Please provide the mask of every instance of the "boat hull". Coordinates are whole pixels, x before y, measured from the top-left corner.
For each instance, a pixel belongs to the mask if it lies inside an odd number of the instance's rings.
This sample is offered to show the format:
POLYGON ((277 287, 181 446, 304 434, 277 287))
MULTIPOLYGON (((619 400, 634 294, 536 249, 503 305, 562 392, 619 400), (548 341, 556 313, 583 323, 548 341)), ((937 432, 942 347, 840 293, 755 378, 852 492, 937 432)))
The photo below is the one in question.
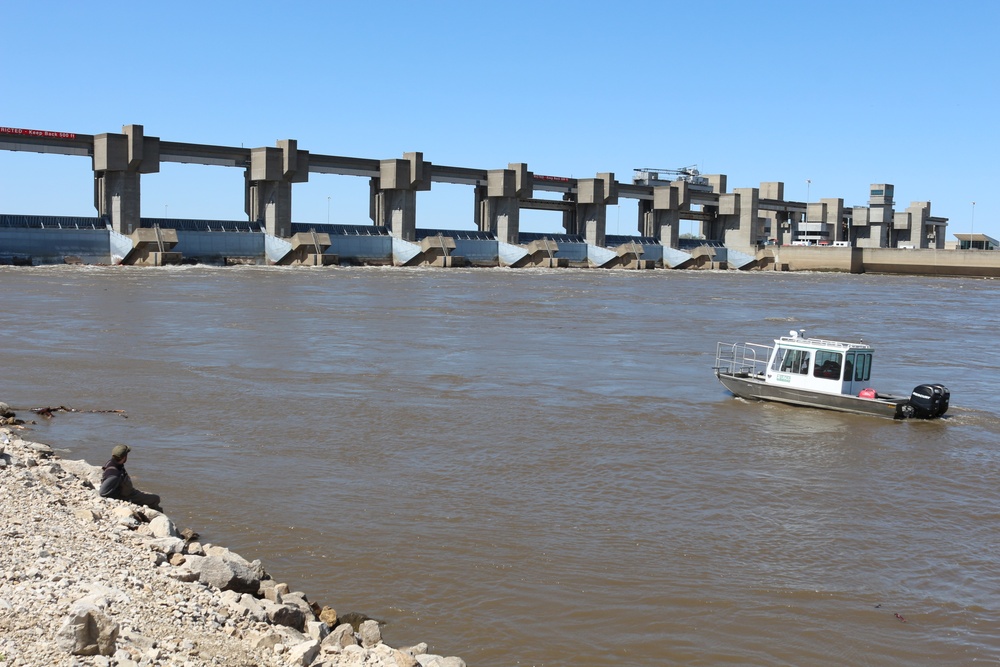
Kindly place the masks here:
POLYGON ((904 419, 907 415, 904 410, 909 401, 906 397, 880 395, 876 398, 862 398, 850 395, 824 393, 766 383, 755 376, 746 374, 734 374, 717 371, 716 376, 724 386, 735 395, 745 399, 771 401, 794 405, 883 417, 894 419, 904 419))

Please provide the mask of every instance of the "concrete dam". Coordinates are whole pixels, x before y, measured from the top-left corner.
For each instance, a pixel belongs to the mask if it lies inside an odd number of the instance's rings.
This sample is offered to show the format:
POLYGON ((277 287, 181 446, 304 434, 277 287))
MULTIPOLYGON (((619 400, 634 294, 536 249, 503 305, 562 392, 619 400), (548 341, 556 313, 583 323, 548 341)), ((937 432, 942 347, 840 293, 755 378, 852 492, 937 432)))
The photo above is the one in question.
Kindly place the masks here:
POLYGON ((143 125, 126 125, 121 133, 87 134, 0 127, 0 149, 89 157, 94 187, 95 217, 0 215, 0 263, 31 264, 67 263, 161 265, 181 263, 328 265, 567 267, 643 269, 747 269, 928 272, 913 270, 919 266, 937 267, 955 275, 991 275, 986 252, 943 250, 947 218, 930 216, 930 202, 913 202, 906 210, 895 211, 892 184, 872 184, 868 207, 845 207, 842 199, 821 199, 816 202, 785 201, 782 182, 763 182, 757 187, 728 189, 725 174, 703 175, 695 169, 636 169, 630 182, 619 182, 610 171, 589 179, 534 174, 525 163, 511 163, 499 170, 435 165, 418 152, 404 153, 401 158, 379 159, 322 155, 299 149, 296 140, 279 140, 274 147, 247 148, 173 142, 145 135, 143 125), (141 178, 154 177, 163 161, 243 169, 245 220, 194 220, 141 217, 141 178), (321 174, 361 177, 368 180, 371 225, 336 225, 293 222, 291 210, 293 186, 321 174), (435 182, 471 186, 475 231, 418 228, 418 192, 430 190, 435 182), (636 235, 607 235, 607 209, 622 198, 637 200, 636 235), (541 234, 520 229, 521 209, 559 211, 564 234, 541 234), (699 238, 680 238, 681 220, 696 223, 699 238), (901 249, 907 259, 887 260, 876 251, 901 249))

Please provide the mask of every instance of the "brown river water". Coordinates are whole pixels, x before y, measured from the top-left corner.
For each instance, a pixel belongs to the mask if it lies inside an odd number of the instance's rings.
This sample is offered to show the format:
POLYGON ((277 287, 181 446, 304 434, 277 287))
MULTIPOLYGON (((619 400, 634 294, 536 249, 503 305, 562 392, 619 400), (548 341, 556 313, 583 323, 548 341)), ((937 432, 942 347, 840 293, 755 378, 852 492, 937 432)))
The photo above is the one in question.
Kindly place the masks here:
POLYGON ((132 445, 129 468, 139 487, 159 494, 174 521, 263 564, 274 577, 341 611, 361 611, 386 622, 382 636, 394 647, 426 640, 432 653, 462 656, 472 667, 650 665, 955 665, 1000 663, 1000 416, 1000 296, 993 280, 865 275, 654 271, 235 267, 229 268, 3 267, 0 342, 4 360, 1 398, 27 417, 30 407, 57 406, 127 413, 59 413, 27 435, 66 451, 61 455, 103 464, 114 441, 132 445), (929 381, 949 386, 952 406, 945 420, 905 422, 743 401, 728 394, 711 373, 717 341, 766 343, 793 328, 824 338, 863 339, 876 345, 874 388, 902 393, 929 381))

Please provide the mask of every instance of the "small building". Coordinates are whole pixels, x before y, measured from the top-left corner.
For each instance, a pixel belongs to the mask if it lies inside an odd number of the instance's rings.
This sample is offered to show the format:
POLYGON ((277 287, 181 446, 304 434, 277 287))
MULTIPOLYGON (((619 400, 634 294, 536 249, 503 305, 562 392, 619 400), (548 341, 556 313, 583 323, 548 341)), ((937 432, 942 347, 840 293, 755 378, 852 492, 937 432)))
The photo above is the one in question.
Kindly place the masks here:
POLYGON ((993 238, 987 235, 979 233, 975 233, 963 234, 957 233, 953 235, 959 240, 958 249, 963 250, 973 249, 986 250, 996 250, 1000 249, 1000 242, 993 238))

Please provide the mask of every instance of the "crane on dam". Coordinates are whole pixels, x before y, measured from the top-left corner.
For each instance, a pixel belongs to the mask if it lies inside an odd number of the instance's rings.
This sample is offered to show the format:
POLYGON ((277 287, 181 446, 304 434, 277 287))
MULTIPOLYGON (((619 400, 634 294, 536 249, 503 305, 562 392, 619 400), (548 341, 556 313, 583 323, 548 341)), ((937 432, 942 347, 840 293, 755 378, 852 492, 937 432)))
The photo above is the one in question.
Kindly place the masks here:
POLYGON ((633 183, 637 185, 655 186, 668 184, 677 181, 685 181, 692 190, 711 192, 712 188, 708 179, 700 174, 696 164, 678 169, 652 168, 634 168, 633 183))

